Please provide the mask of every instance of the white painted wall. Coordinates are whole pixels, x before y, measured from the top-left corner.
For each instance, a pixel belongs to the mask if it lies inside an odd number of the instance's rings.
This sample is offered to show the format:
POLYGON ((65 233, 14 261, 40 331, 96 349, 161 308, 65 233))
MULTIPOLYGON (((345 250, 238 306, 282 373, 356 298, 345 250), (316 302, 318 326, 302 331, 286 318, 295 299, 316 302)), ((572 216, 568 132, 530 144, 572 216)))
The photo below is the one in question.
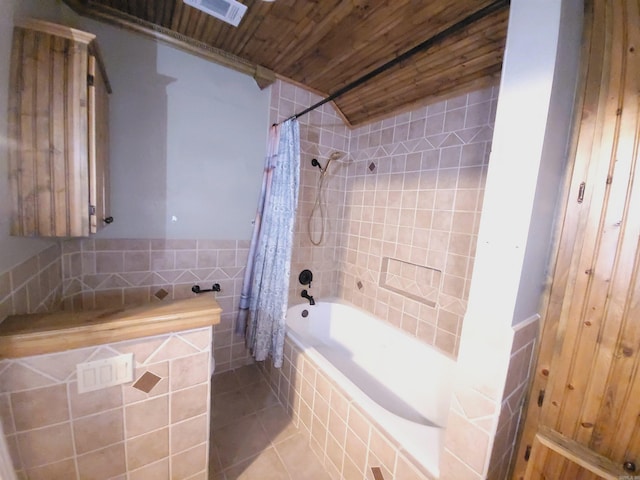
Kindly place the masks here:
POLYGON ((516 0, 511 3, 509 27, 498 102, 493 143, 489 166, 467 317, 482 316, 501 325, 518 323, 537 313, 548 259, 559 189, 562 183, 577 75, 582 19, 582 0, 542 0, 532 3, 525 0, 516 0))
POLYGON ((16 265, 50 245, 54 241, 9 236, 10 202, 8 183, 7 113, 10 51, 14 18, 30 16, 69 24, 97 34, 114 90, 111 100, 111 159, 113 215, 116 221, 98 236, 110 238, 182 238, 249 239, 260 187, 268 126, 269 90, 260 91, 253 79, 199 58, 132 33, 80 17, 60 2, 52 0, 0 0, 0 111, 0 272, 16 265))
MULTIPOLYGON (((471 421, 457 422, 458 426, 446 430, 444 460, 441 466, 441 479, 465 478, 476 479, 486 478, 493 447, 501 444, 493 437, 499 422, 514 333, 513 325, 538 316, 545 269, 548 262, 551 233, 557 210, 558 191, 563 183, 563 171, 578 70, 579 40, 582 27, 582 0, 511 0, 509 26, 496 116, 495 129, 487 177, 484 201, 468 307, 463 326, 454 382, 454 396, 470 399, 480 394, 494 402, 495 408, 490 423, 494 429, 487 438, 488 446, 481 467, 475 464, 474 471, 460 459, 469 459, 461 438, 484 438, 487 434, 471 421)), ((460 419, 459 411, 452 407, 449 420, 460 419)))
POLYGON ((252 78, 128 31, 86 19, 69 12, 67 17, 76 25, 97 35, 114 92, 111 98, 111 141, 112 211, 115 221, 98 235, 108 238, 180 238, 249 239, 260 189, 268 128, 269 89, 261 91, 252 78))
POLYGON ((10 218, 10 207, 11 203, 8 180, 8 161, 7 118, 10 58, 14 20, 31 16, 54 21, 58 20, 60 13, 60 3, 51 1, 25 0, 0 0, 0 147, 0 273, 18 264, 54 243, 48 240, 14 237, 9 236, 10 218))
POLYGON ((529 232, 513 319, 514 325, 528 318, 539 309, 548 270, 554 266, 547 263, 554 245, 553 232, 555 223, 559 221, 558 215, 563 199, 561 193, 568 160, 571 138, 571 130, 574 119, 575 95, 580 64, 584 9, 582 0, 571 0, 562 2, 560 26, 554 75, 548 112, 548 118, 544 139, 529 232))

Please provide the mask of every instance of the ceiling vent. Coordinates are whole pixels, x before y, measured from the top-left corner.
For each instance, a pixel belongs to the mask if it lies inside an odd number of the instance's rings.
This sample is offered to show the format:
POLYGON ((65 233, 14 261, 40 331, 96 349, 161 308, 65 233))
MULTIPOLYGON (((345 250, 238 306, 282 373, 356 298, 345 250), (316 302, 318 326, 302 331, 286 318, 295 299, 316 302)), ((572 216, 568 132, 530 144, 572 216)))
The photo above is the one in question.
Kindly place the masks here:
POLYGON ((184 3, 189 5, 230 24, 237 27, 245 13, 248 7, 234 0, 184 0, 184 3))

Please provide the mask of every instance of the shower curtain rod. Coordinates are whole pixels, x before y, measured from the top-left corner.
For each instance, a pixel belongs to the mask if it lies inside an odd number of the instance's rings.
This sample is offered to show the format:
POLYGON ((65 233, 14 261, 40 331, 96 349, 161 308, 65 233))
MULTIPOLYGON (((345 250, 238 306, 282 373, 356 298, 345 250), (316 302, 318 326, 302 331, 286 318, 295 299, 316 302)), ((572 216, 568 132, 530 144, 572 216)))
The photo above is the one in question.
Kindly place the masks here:
POLYGON ((431 37, 407 51, 350 83, 311 106, 298 113, 288 117, 285 121, 296 119, 306 114, 348 92, 414 55, 417 53, 424 51, 453 34, 458 32, 477 21, 501 9, 510 4, 510 0, 497 0, 495 1, 431 37))

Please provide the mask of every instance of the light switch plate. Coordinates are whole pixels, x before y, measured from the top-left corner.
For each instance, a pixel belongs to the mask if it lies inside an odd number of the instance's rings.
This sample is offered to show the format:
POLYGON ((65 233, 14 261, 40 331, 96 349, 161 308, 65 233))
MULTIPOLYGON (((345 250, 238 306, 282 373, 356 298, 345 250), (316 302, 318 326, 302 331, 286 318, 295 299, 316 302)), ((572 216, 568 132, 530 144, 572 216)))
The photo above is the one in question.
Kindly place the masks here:
POLYGON ((129 353, 113 357, 77 364, 77 376, 78 392, 83 393, 133 381, 133 354, 129 353))

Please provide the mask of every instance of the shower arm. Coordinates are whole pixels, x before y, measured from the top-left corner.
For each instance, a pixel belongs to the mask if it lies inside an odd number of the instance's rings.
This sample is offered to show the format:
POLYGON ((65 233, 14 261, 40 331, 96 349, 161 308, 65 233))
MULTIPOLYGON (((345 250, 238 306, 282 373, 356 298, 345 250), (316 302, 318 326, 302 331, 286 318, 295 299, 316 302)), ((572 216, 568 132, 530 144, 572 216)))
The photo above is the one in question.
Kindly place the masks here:
MULTIPOLYGON (((313 167, 317 167, 320 169, 321 173, 324 173, 326 170, 326 166, 324 169, 316 158, 313 158, 311 162, 311 164, 313 167)), ((328 167, 328 162, 327 165, 328 167)))

